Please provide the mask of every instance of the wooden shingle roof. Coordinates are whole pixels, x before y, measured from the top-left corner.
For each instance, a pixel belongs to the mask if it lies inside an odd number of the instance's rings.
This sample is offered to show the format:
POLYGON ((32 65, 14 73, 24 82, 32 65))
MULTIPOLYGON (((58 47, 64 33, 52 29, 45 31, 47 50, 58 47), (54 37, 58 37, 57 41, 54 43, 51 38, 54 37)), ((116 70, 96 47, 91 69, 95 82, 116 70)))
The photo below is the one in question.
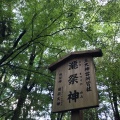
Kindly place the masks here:
POLYGON ((92 50, 78 51, 72 52, 59 60, 56 62, 50 65, 48 69, 51 71, 54 71, 55 70, 64 63, 68 61, 69 60, 80 57, 101 57, 103 54, 101 50, 102 49, 94 49, 96 50, 92 50))

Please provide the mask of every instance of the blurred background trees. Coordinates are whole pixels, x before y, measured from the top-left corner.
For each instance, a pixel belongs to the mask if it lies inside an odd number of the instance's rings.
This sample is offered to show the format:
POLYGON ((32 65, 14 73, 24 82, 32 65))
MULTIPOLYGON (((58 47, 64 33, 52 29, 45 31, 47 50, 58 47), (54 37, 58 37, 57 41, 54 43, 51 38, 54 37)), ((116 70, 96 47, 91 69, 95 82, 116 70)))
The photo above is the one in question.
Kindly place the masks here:
POLYGON ((119 94, 120 88, 120 58, 120 11, 120 0, 83 0, 85 1, 79 0, 32 0, 34 1, 26 0, 0 0, 0 11, 1 15, 0 20, 0 87, 0 120, 26 120, 49 119, 53 120, 61 118, 64 120, 70 120, 70 114, 69 112, 62 114, 52 114, 51 111, 52 101, 53 97, 54 79, 55 76, 48 71, 48 66, 63 56, 73 51, 78 51, 82 50, 100 48, 103 52, 103 58, 95 59, 97 83, 99 94, 100 107, 91 109, 84 110, 84 120, 90 120, 91 118, 95 120, 120 120, 120 92, 119 94))

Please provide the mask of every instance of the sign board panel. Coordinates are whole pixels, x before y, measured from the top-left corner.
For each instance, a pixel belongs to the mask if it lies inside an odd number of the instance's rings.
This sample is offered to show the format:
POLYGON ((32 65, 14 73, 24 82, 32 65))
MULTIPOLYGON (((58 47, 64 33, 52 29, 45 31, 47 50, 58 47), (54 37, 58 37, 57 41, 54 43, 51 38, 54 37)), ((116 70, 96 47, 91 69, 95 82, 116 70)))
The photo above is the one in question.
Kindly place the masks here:
POLYGON ((93 57, 89 57, 85 56, 83 57, 79 57, 68 60, 61 64, 56 70, 56 74, 55 85, 54 94, 53 107, 52 111, 54 112, 69 111, 67 110, 80 109, 85 108, 98 106, 98 95, 96 86, 95 73, 93 61, 93 57))

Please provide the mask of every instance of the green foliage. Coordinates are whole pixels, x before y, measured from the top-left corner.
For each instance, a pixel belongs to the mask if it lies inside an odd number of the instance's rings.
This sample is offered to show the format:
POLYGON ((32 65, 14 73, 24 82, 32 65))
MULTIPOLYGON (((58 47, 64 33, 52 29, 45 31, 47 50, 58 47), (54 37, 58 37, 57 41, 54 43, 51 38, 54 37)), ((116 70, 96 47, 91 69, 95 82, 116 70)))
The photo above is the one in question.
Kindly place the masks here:
POLYGON ((53 97, 54 81, 55 75, 48 71, 48 67, 49 65, 72 51, 76 51, 88 49, 101 48, 103 52, 103 58, 95 59, 96 71, 96 75, 99 94, 100 107, 97 109, 84 110, 84 120, 91 119, 94 115, 94 120, 111 119, 119 119, 119 114, 120 90, 120 68, 119 70, 120 62, 119 58, 120 54, 120 39, 119 41, 120 33, 120 2, 116 0, 114 1, 110 0, 106 3, 100 2, 97 0, 88 0, 84 1, 76 0, 36 0, 32 1, 28 0, 0 0, 0 11, 1 15, 0 20, 0 82, 1 80, 0 89, 0 120, 5 119, 9 119, 13 120, 18 119, 34 119, 44 117, 44 118, 51 117, 51 120, 55 120, 61 116, 65 120, 70 120, 70 113, 68 112, 64 114, 55 114, 51 113, 51 109, 53 97))

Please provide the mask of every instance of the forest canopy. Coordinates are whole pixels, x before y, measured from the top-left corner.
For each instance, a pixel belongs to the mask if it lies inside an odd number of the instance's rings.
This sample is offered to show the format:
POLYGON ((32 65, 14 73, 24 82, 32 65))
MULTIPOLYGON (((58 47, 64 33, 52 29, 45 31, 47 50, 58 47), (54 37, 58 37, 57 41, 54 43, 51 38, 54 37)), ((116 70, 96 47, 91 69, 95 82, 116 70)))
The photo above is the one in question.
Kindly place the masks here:
POLYGON ((99 94, 99 108, 88 109, 84 110, 84 119, 87 120, 92 118, 92 120, 120 120, 120 67, 119 69, 120 63, 120 2, 119 0, 31 0, 1 0, 0 3, 0 72, 0 120, 35 120, 44 119, 57 120, 55 119, 64 120, 70 120, 70 112, 55 114, 51 113, 51 108, 53 99, 53 95, 55 75, 48 70, 48 66, 67 54, 74 51, 89 50, 93 50, 97 48, 101 49, 103 53, 103 57, 94 60, 95 64, 96 72, 97 86, 99 94))

